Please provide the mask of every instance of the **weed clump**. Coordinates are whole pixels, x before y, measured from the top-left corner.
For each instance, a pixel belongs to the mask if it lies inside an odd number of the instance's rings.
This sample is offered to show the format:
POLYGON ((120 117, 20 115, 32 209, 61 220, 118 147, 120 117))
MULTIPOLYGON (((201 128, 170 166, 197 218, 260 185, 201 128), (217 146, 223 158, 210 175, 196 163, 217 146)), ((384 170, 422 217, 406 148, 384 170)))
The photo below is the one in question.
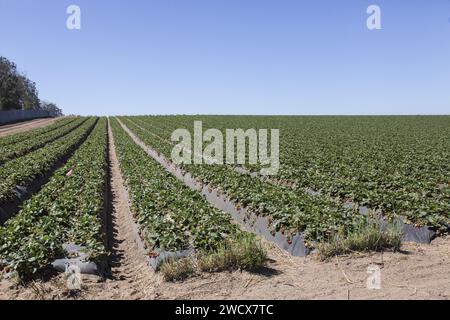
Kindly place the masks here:
POLYGON ((166 281, 181 281, 200 272, 217 272, 229 270, 239 270, 256 271, 264 266, 267 258, 267 254, 260 241, 257 240, 255 235, 249 234, 243 234, 228 242, 213 251, 204 251, 200 252, 195 256, 193 255, 179 260, 171 259, 163 262, 160 270, 163 276, 166 281))
POLYGON ((194 264, 193 259, 188 257, 189 258, 184 258, 179 260, 173 259, 168 260, 163 263, 160 270, 162 273, 165 280, 172 282, 178 281, 182 281, 186 279, 195 274, 195 269, 196 269, 194 264))
POLYGON ((267 258, 267 252, 262 246, 261 242, 257 241, 254 235, 249 234, 238 238, 234 241, 227 244, 221 247, 214 252, 201 255, 198 260, 198 265, 201 271, 208 272, 218 272, 226 270, 233 270, 237 269, 251 271, 257 270, 263 267, 267 258))
POLYGON ((329 241, 325 242, 319 243, 317 249, 319 259, 323 261, 337 255, 347 254, 353 252, 383 251, 387 249, 395 251, 399 251, 402 243, 402 229, 398 223, 389 223, 386 228, 382 228, 379 222, 370 222, 347 234, 339 232, 332 236, 329 241))

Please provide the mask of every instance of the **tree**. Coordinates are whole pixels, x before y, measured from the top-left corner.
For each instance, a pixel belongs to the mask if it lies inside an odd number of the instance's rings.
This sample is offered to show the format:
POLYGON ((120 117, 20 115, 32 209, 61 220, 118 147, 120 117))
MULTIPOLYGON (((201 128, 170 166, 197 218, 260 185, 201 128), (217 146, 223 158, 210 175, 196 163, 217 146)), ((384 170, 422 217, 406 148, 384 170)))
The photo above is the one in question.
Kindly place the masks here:
POLYGON ((19 78, 19 90, 21 94, 21 102, 22 108, 27 110, 30 109, 39 109, 40 107, 40 101, 38 96, 38 92, 36 88, 36 84, 29 79, 22 75, 19 78))
POLYGON ((40 107, 42 110, 50 112, 52 116, 63 116, 63 113, 61 109, 57 107, 57 105, 53 103, 44 101, 44 102, 41 103, 40 107))
POLYGON ((0 57, 0 110, 29 109, 40 109, 40 101, 38 96, 38 92, 36 88, 36 84, 25 76, 26 75, 18 73, 16 64, 4 57, 0 57))
POLYGON ((16 65, 5 58, 0 56, 0 104, 1 110, 21 109, 20 98, 20 82, 19 77, 17 71, 16 65))

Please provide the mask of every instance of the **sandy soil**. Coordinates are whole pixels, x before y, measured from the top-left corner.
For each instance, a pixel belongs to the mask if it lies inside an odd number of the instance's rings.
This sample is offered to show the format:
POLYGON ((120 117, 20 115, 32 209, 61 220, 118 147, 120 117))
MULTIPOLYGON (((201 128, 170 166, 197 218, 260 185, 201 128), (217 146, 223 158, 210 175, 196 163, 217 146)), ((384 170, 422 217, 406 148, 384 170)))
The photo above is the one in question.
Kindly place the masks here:
MULTIPOLYGON (((83 291, 75 293, 67 290, 64 275, 59 275, 46 282, 34 282, 24 287, 18 285, 12 280, 4 280, 0 282, 0 299, 345 299, 450 299, 450 237, 437 239, 430 245, 408 243, 404 244, 402 252, 396 253, 389 252, 365 254, 357 253, 332 259, 326 262, 318 262, 313 255, 305 258, 292 257, 274 245, 263 241, 268 253, 269 260, 265 269, 258 273, 234 271, 212 274, 204 273, 180 283, 166 283, 159 274, 155 274, 145 263, 145 254, 138 244, 133 228, 133 224, 114 148, 110 147, 111 164, 110 168, 112 195, 112 223, 113 253, 111 257, 112 267, 112 278, 104 280, 91 276, 83 276, 83 291), (373 290, 367 288, 368 266, 379 266, 381 277, 381 289, 373 290)), ((110 146, 114 145, 110 136, 110 146)))
POLYGON ((281 250, 269 245, 268 251, 270 259, 266 269, 259 273, 239 272, 240 271, 211 274, 204 273, 180 283, 168 283, 144 265, 142 257, 138 255, 128 229, 120 227, 118 231, 118 242, 119 264, 114 269, 114 278, 102 282, 99 278, 84 276, 84 287, 81 293, 74 295, 66 290, 64 276, 59 276, 46 283, 35 282, 26 288, 16 286, 12 281, 4 281, 0 283, 0 299, 338 299, 342 300, 353 299, 450 299, 450 239, 437 239, 431 245, 405 244, 403 253, 357 254, 335 258, 327 262, 317 262, 313 256, 305 258, 295 258, 288 256, 281 250), (369 290, 366 285, 368 276, 367 269, 371 265, 378 265, 381 271, 381 290, 369 290))
POLYGON ((54 123, 57 119, 58 118, 47 118, 43 119, 38 119, 22 122, 6 125, 0 126, 0 137, 6 136, 26 131, 46 126, 54 123))

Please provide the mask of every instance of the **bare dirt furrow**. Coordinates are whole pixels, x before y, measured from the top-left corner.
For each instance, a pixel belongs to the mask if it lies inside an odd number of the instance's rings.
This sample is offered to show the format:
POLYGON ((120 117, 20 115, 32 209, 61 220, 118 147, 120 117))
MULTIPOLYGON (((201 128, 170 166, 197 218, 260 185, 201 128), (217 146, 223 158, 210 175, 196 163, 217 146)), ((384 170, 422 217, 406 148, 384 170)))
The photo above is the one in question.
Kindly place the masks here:
POLYGON ((146 299, 154 297, 153 287, 155 275, 147 265, 145 257, 145 253, 137 235, 134 221, 128 205, 128 197, 124 186, 114 145, 114 139, 110 126, 109 128, 109 166, 110 186, 111 192, 110 196, 111 200, 109 226, 109 233, 111 248, 111 278, 103 282, 86 282, 87 289, 83 296, 89 299, 146 299))

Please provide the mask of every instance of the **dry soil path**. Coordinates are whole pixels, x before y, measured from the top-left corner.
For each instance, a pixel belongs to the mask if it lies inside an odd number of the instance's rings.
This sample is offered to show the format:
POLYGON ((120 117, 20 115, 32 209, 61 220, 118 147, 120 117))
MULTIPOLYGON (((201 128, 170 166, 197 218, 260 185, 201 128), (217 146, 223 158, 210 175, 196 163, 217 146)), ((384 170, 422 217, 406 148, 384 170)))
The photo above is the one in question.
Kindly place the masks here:
POLYGON ((0 137, 6 136, 34 129, 42 127, 47 126, 54 123, 55 122, 57 118, 47 118, 43 119, 37 119, 6 125, 0 126, 0 137))

